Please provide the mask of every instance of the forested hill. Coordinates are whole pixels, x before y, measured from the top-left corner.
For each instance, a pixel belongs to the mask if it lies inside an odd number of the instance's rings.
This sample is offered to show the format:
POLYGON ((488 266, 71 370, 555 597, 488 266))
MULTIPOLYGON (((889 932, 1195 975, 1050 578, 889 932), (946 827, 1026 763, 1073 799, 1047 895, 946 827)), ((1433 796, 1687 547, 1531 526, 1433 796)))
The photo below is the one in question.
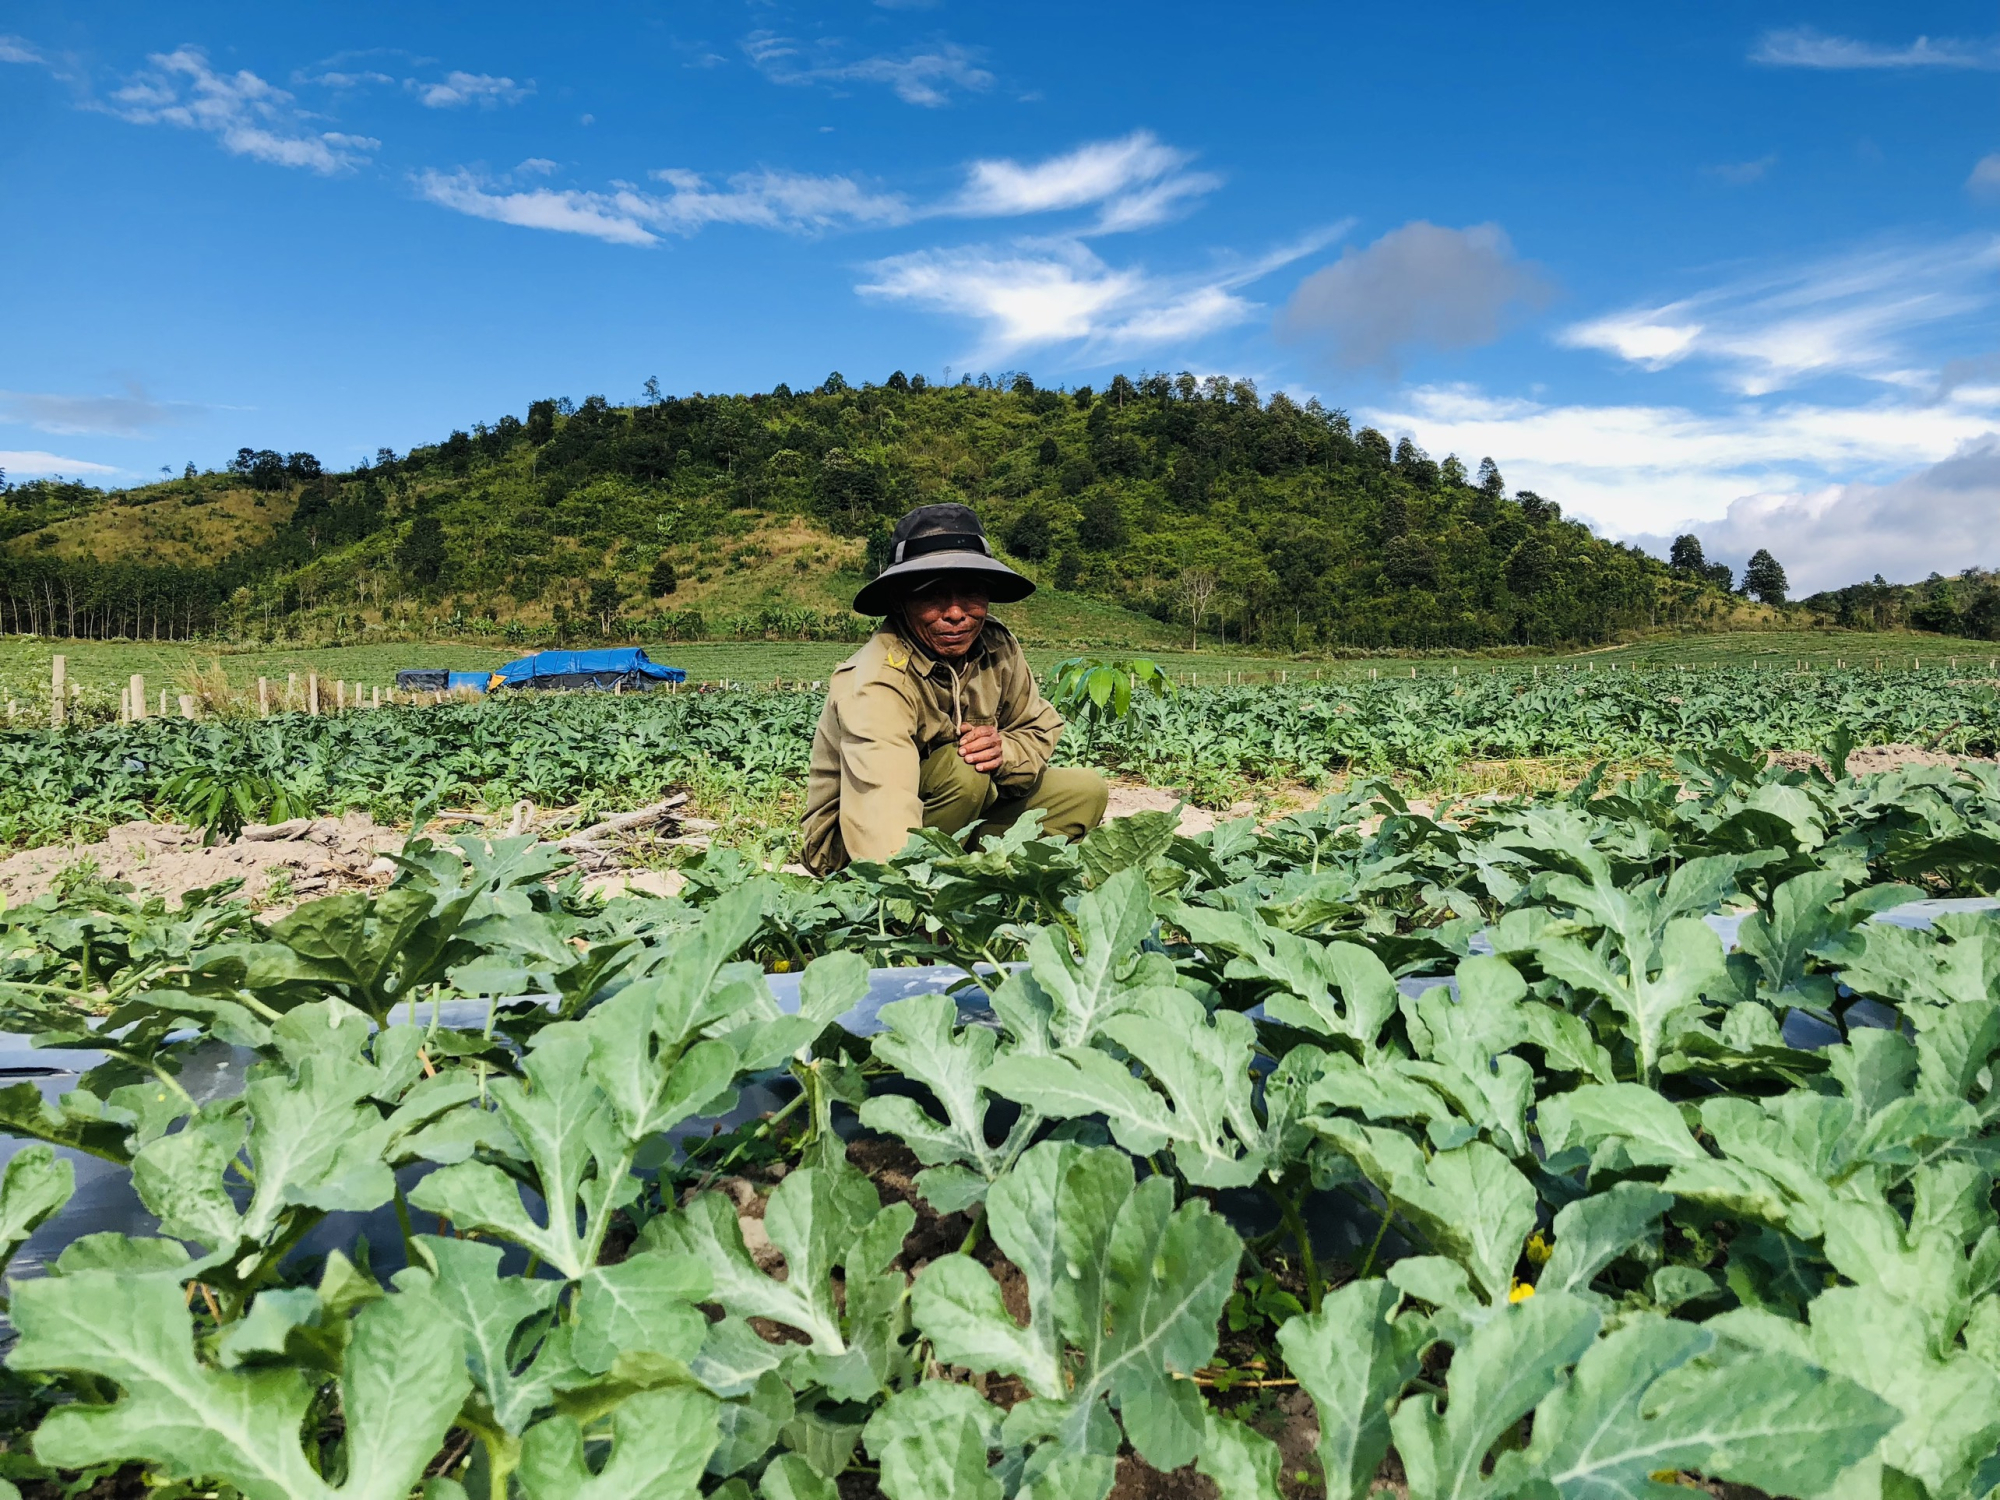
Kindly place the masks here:
POLYGON ((836 375, 812 392, 654 398, 630 407, 548 400, 431 445, 332 474, 310 456, 245 449, 230 468, 113 494, 52 482, 11 487, 0 502, 0 627, 100 633, 268 632, 280 622, 345 634, 384 624, 499 631, 523 639, 740 634, 837 635, 863 628, 844 608, 900 513, 916 503, 963 499, 978 508, 1003 552, 1060 598, 1120 606, 1174 630, 1289 649, 1589 643, 1624 629, 1729 609, 1729 596, 1707 581, 1565 521, 1555 501, 1508 487, 1491 464, 1432 457, 1332 411, 1216 378, 1116 376, 1104 391, 1038 389, 1026 375, 940 387, 896 374, 880 385, 851 386, 836 375))

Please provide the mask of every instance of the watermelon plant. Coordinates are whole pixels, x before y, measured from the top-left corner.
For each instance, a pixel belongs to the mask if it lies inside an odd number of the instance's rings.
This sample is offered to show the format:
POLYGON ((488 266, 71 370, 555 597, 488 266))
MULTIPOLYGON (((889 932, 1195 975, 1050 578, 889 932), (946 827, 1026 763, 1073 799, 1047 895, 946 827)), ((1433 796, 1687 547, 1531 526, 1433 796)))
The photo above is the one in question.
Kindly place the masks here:
POLYGON ((0 914, 0 1001, 8 1028, 104 1057, 69 1088, 0 1088, 0 1127, 24 1143, 0 1175, 0 1255, 36 1251, 8 1287, 4 1475, 24 1493, 411 1497, 1094 1500, 1202 1481, 1226 1499, 1652 1496, 1725 1483, 1738 1495, 1954 1500, 2000 1489, 1999 912, 1976 900, 2000 884, 2000 779, 1991 766, 1911 767, 1867 779, 1713 751, 1615 785, 1414 810, 1385 785, 1362 785, 1266 828, 1245 818, 1187 838, 1161 813, 1124 820, 1071 847, 1019 827, 975 850, 937 834, 821 883, 772 874, 722 851, 695 864, 685 898, 584 902, 531 840, 412 841, 387 892, 317 901, 270 925, 218 890, 170 907, 87 885, 0 914), (119 1164, 159 1229, 61 1240, 83 1159, 119 1164), (983 974, 983 991, 867 1004, 869 969, 941 960, 983 974), (201 1082, 217 1042, 252 1056, 239 1092, 201 1082), (395 1227, 310 1254, 339 1215, 371 1213, 395 1227), (475 1000, 479 1024, 447 1025, 444 1000, 475 1000))

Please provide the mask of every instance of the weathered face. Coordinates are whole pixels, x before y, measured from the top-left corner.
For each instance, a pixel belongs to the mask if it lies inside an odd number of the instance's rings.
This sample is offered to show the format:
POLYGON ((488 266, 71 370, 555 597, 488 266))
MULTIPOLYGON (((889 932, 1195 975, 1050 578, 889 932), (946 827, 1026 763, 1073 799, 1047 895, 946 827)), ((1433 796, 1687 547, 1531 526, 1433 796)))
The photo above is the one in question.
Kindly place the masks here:
POLYGON ((921 586, 904 605, 906 622, 914 636, 932 656, 945 660, 963 659, 976 641, 988 615, 989 595, 966 579, 946 575, 921 586))

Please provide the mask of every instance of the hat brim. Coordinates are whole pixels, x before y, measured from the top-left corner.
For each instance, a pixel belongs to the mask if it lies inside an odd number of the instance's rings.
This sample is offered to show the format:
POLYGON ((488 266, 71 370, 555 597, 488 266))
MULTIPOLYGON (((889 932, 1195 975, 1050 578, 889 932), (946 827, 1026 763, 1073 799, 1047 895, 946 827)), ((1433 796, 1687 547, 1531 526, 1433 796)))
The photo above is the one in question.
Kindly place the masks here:
POLYGON ((1035 583, 982 552, 935 552, 890 566, 859 590, 852 604, 857 613, 885 615, 925 581, 941 575, 963 575, 983 589, 992 603, 1011 603, 1024 599, 1036 591, 1035 583))

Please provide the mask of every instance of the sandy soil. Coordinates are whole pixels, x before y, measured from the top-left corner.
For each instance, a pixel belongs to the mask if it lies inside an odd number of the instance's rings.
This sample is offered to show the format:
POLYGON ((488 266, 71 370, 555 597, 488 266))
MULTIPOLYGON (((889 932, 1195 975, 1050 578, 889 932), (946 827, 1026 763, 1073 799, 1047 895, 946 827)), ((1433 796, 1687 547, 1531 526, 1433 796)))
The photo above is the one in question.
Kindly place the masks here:
MULTIPOLYGON (((1958 765, 1969 758, 1931 750, 1912 744, 1888 744, 1857 747, 1849 753, 1848 768, 1853 775, 1874 774, 1906 766, 1947 767, 1958 765)), ((1789 769, 1802 770, 1812 767, 1826 769, 1827 761, 1814 751, 1775 751, 1771 756, 1772 761, 1789 769)))

